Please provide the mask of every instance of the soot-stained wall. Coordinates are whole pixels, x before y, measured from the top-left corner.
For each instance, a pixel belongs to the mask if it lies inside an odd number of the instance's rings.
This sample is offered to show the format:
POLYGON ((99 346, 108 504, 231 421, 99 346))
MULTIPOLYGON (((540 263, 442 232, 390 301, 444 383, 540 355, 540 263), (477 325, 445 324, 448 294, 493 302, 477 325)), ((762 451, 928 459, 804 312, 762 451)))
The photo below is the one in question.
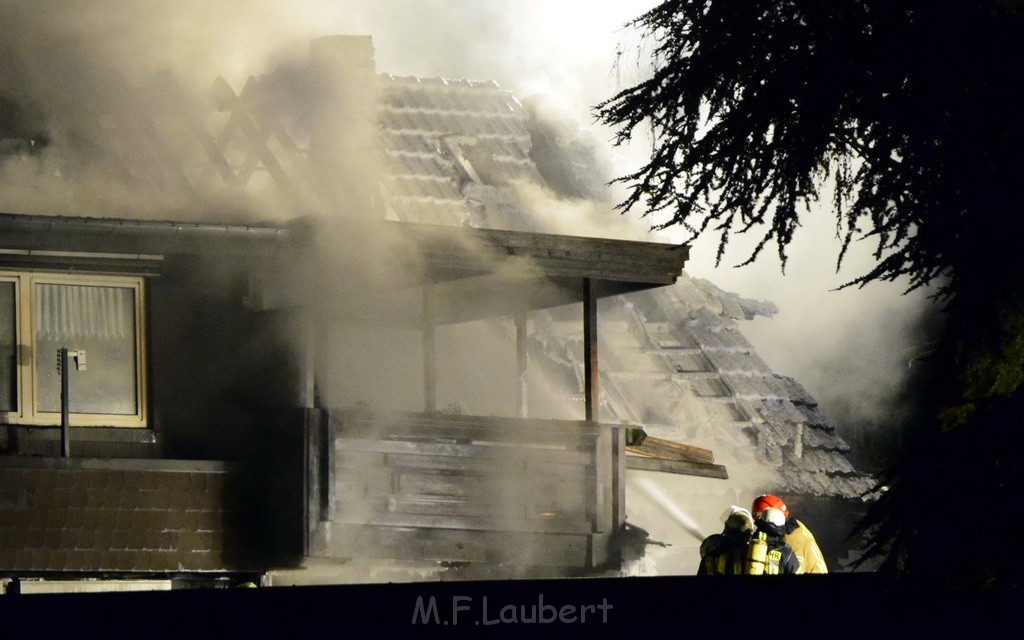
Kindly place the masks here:
POLYGON ((165 270, 149 284, 149 342, 152 422, 167 458, 183 460, 219 460, 232 462, 240 475, 239 508, 254 526, 238 543, 246 545, 271 564, 286 565, 301 553, 303 510, 303 422, 298 400, 298 368, 288 331, 293 316, 280 309, 263 309, 261 284, 258 277, 259 263, 234 257, 216 258, 179 257, 169 260, 165 270))
POLYGON ((284 329, 289 317, 282 310, 260 310, 251 276, 252 265, 237 259, 178 258, 171 261, 160 277, 151 280, 149 290, 149 342, 152 422, 169 458, 239 460, 253 456, 266 446, 274 424, 296 407, 298 370, 284 329))

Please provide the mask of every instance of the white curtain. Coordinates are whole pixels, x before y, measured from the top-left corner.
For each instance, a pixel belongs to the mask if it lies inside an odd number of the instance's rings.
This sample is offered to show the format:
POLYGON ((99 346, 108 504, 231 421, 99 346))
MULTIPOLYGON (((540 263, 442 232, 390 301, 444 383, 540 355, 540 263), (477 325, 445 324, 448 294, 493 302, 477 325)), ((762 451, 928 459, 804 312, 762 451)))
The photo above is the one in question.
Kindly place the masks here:
POLYGON ((54 284, 36 284, 35 325, 38 338, 45 340, 68 340, 77 338, 122 339, 134 334, 134 288, 54 284))

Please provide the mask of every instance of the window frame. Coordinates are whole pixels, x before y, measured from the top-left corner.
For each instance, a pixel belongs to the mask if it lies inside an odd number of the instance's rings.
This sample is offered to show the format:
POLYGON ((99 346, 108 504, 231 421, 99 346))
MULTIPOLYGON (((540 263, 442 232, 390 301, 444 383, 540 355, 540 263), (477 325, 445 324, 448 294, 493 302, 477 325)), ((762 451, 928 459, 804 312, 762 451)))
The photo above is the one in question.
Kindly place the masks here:
POLYGON ((0 269, 0 282, 14 282, 16 362, 15 367, 17 410, 0 412, 0 423, 34 426, 60 426, 62 413, 39 410, 36 359, 36 328, 34 322, 37 284, 131 288, 134 294, 135 414, 69 413, 69 425, 73 427, 101 427, 148 428, 148 392, 146 340, 146 295, 145 278, 141 276, 76 272, 72 274, 55 272, 0 269))

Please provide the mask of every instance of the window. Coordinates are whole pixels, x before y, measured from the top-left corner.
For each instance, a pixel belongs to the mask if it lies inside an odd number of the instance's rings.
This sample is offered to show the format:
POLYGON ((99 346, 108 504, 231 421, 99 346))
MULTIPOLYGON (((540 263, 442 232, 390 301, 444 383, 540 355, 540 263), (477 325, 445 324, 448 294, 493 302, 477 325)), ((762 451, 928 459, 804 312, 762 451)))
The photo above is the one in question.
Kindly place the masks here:
POLYGON ((68 359, 69 421, 72 426, 146 426, 143 345, 143 281, 137 277, 76 275, 0 271, 0 384, 3 390, 0 396, 0 422, 57 426, 61 419, 61 377, 58 367, 60 349, 65 348, 80 355, 68 359))

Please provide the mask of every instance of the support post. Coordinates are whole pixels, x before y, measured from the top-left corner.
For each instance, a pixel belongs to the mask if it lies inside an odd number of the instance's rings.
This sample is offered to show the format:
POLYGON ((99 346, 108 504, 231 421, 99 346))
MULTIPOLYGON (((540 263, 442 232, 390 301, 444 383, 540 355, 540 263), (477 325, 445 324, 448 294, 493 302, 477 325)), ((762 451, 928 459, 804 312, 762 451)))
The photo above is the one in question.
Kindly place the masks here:
POLYGON ((516 415, 520 418, 526 418, 528 410, 527 403, 527 374, 528 362, 527 339, 527 319, 522 313, 515 316, 516 336, 517 374, 516 387, 516 415))
POLYGON ((622 428, 615 428, 612 432, 612 469, 611 467, 613 500, 612 521, 616 531, 621 531, 625 524, 626 519, 625 512, 626 499, 625 490, 625 478, 626 430, 622 428))
POLYGON ((596 421, 597 417, 599 396, 597 334, 597 297, 594 288, 594 281, 586 277, 583 281, 583 311, 584 329, 583 333, 584 369, 585 420, 596 421))
POLYGON ((318 397, 317 382, 320 377, 317 367, 324 365, 326 358, 318 357, 318 350, 327 347, 322 342, 318 341, 319 334, 314 321, 305 315, 298 320, 301 324, 302 338, 300 372, 300 378, 298 386, 298 404, 309 411, 318 406, 318 397))
POLYGON ((425 412, 436 412, 436 357, 435 328, 434 324, 435 316, 433 290, 429 282, 424 284, 423 292, 423 355, 424 377, 424 394, 425 412))

